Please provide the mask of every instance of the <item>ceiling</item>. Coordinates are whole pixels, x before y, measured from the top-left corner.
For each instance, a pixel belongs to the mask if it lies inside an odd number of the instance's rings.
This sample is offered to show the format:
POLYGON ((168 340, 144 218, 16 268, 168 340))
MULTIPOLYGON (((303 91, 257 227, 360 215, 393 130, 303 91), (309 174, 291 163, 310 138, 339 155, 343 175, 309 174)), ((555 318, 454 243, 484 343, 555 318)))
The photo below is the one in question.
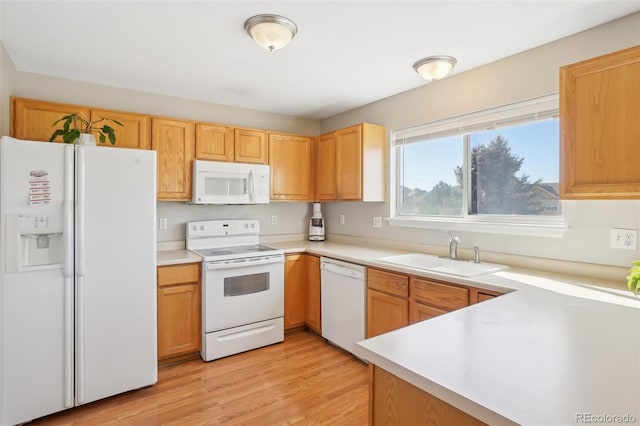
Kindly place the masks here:
POLYGON ((436 1, 175 1, 68 1, 0 0, 0 35, 18 70, 65 78, 313 119, 323 119, 371 102, 426 84, 412 69, 412 64, 423 56, 450 55, 458 59, 453 75, 604 23, 640 10, 640 1, 595 0, 473 1, 446 0, 436 1), (297 24, 299 32, 289 45, 280 50, 269 52, 259 47, 244 31, 243 24, 251 15, 270 13, 286 16, 297 24))

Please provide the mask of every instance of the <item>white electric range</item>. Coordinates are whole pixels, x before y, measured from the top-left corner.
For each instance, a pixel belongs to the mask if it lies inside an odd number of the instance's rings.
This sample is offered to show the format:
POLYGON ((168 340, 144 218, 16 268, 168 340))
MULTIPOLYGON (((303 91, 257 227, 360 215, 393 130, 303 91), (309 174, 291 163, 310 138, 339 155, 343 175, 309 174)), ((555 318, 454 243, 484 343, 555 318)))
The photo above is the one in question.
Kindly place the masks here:
POLYGON ((284 337, 284 251, 259 244, 259 220, 211 220, 187 223, 187 249, 203 257, 202 274, 202 343, 201 356, 203 360, 208 361, 283 341, 284 337))

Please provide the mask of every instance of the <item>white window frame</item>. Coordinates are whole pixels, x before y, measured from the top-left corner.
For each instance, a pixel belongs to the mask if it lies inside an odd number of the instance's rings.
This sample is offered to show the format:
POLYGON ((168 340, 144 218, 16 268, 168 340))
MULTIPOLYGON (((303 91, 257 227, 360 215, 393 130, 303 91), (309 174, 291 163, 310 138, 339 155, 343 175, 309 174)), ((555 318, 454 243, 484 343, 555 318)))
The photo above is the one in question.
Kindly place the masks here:
POLYGON ((560 207, 563 215, 553 216, 495 215, 473 215, 468 213, 471 195, 468 189, 469 174, 468 155, 463 159, 463 172, 464 188, 463 213, 462 217, 434 216, 399 216, 397 210, 399 203, 399 195, 398 186, 401 179, 401 157, 398 153, 400 145, 411 142, 412 136, 421 139, 438 139, 450 136, 464 136, 464 143, 469 145, 470 133, 519 124, 524 124, 531 121, 558 117, 558 93, 512 104, 402 129, 391 131, 390 188, 390 216, 387 220, 391 226, 457 231, 465 231, 486 233, 550 237, 561 238, 568 228, 564 215, 565 209, 564 203, 560 200, 560 207))

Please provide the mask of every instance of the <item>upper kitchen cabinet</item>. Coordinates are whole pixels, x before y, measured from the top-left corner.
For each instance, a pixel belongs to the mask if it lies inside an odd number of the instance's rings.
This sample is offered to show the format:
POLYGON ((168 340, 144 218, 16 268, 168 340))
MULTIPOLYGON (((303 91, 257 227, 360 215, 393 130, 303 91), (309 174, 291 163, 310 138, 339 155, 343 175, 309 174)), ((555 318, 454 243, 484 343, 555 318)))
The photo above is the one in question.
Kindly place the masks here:
POLYGON ((561 174, 561 199, 640 199, 640 169, 638 162, 640 155, 640 46, 631 48, 560 68, 561 174))
MULTIPOLYGON (((84 117, 90 117, 90 110, 88 107, 30 99, 20 98, 14 98, 11 98, 11 111, 12 117, 10 133, 14 138, 37 141, 49 141, 50 136, 58 127, 51 125, 64 116, 74 113, 77 113, 84 117)), ((63 142, 59 136, 56 142, 63 142)))
POLYGON ((335 132, 319 136, 315 142, 315 199, 319 201, 328 201, 337 199, 336 173, 336 143, 337 137, 335 132))
POLYGON ((312 139, 308 137, 287 134, 269 133, 268 140, 269 163, 271 167, 271 196, 271 200, 284 200, 307 201, 311 200, 313 192, 312 167, 312 139))
MULTIPOLYGON (((144 115, 110 110, 96 109, 91 108, 90 115, 92 121, 96 121, 104 117, 120 122, 123 126, 115 125, 111 122, 105 120, 104 124, 108 125, 114 129, 116 136, 116 144, 112 145, 108 140, 104 143, 99 143, 99 137, 95 132, 97 144, 101 146, 113 146, 123 148, 151 149, 151 117, 144 115)), ((101 126, 103 122, 96 125, 101 126)))
POLYGON ((194 123, 189 121, 154 117, 152 121, 152 149, 157 151, 158 183, 158 200, 181 201, 191 201, 192 162, 194 158, 194 123))
POLYGON ((195 158, 201 160, 221 161, 230 162, 234 162, 234 128, 218 124, 204 123, 195 123, 195 158))
POLYGON ((239 162, 261 164, 268 164, 267 137, 267 132, 262 130, 238 128, 236 128, 234 132, 234 158, 235 162, 239 162))
POLYGON ((384 201, 386 180, 385 155, 386 148, 385 137, 385 129, 381 126, 364 123, 350 127, 319 137, 317 141, 316 171, 317 169, 316 194, 317 201, 346 200, 369 201, 384 201))

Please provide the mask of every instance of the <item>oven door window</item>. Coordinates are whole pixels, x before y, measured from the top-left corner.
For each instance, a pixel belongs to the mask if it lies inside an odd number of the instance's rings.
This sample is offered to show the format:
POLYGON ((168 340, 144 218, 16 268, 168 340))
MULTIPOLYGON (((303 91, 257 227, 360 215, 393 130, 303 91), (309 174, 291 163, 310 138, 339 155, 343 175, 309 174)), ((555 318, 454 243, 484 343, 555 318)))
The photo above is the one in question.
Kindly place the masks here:
POLYGON ((269 279, 269 273, 265 272, 266 273, 260 273, 248 275, 236 276, 224 278, 224 297, 231 297, 247 295, 269 290, 270 286, 269 279))

